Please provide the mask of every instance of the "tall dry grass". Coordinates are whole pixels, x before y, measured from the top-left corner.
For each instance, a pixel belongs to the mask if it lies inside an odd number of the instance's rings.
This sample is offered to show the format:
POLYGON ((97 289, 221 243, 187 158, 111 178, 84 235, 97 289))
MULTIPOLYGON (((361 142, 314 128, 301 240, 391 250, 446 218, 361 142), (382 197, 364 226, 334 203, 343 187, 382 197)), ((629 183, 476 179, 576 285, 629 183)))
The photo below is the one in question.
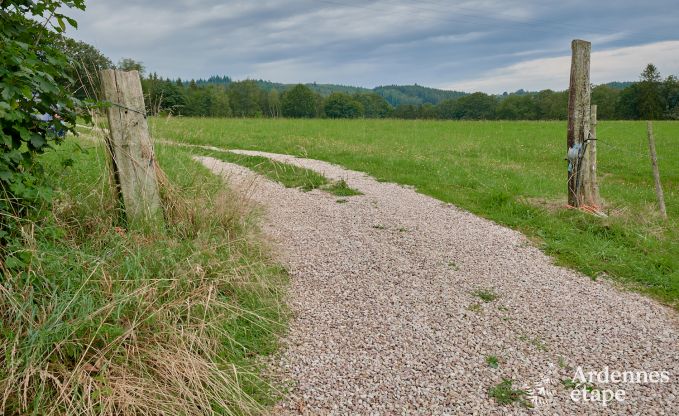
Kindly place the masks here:
POLYGON ((152 235, 128 232, 120 226, 118 206, 113 198, 106 168, 106 155, 100 139, 72 142, 45 158, 57 191, 54 204, 42 221, 23 224, 24 244, 13 248, 1 271, 0 297, 0 414, 81 415, 247 415, 260 413, 278 394, 261 376, 263 357, 275 352, 277 335, 285 326, 285 311, 281 300, 286 274, 271 262, 262 243, 258 239, 252 211, 243 199, 229 193, 220 182, 178 149, 157 149, 158 158, 167 175, 162 178, 167 227, 164 233, 152 235))

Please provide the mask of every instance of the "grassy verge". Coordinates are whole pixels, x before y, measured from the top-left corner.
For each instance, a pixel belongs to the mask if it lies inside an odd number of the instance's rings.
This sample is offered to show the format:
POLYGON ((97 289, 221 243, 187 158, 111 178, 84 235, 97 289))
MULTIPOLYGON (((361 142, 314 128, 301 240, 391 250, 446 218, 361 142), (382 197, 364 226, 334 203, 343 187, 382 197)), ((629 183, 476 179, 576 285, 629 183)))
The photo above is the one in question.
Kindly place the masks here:
POLYGON ((79 146, 72 141, 44 158, 57 191, 53 208, 40 223, 24 224, 24 246, 17 247, 2 267, 0 294, 0 414, 211 414, 240 415, 257 414, 276 398, 276 391, 260 376, 263 358, 275 351, 277 335, 284 329, 286 313, 282 301, 286 272, 270 262, 264 247, 257 241, 252 214, 223 185, 220 180, 192 161, 189 153, 173 148, 158 147, 156 155, 168 178, 163 190, 168 228, 160 235, 135 234, 117 227, 118 213, 110 191, 103 146, 81 141, 79 146))
POLYGON ((360 195, 360 192, 349 187, 347 183, 343 180, 337 181, 331 181, 324 176, 314 171, 289 164, 275 161, 266 157, 245 155, 233 153, 198 149, 197 152, 203 155, 212 157, 224 161, 240 165, 248 168, 279 183, 288 188, 299 188, 304 191, 310 191, 314 189, 320 189, 338 196, 349 196, 360 195))
POLYGON ((466 122, 383 120, 293 120, 199 119, 182 118, 169 120, 153 119, 155 136, 187 143, 292 154, 328 161, 371 174, 381 180, 415 186, 417 190, 523 232, 560 264, 573 267, 592 277, 607 276, 679 308, 679 129, 678 122, 654 122, 660 167, 670 221, 664 224, 657 214, 644 122, 601 122, 598 127, 600 188, 609 218, 596 218, 589 215, 564 209, 566 188, 565 141, 566 127, 564 122, 466 122))

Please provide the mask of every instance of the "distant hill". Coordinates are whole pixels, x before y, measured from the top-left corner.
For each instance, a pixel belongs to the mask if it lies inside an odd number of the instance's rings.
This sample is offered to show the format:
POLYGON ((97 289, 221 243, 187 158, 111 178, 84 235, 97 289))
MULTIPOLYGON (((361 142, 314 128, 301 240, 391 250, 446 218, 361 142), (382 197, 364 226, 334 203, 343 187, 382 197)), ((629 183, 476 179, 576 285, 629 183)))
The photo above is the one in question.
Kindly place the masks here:
MULTIPOLYGON (((336 92, 351 94, 362 93, 375 93, 383 97, 394 107, 401 105, 412 105, 419 106, 423 104, 429 104, 436 105, 446 100, 459 98, 469 94, 464 92, 437 89, 416 85, 397 85, 379 86, 373 89, 335 84, 306 83, 307 87, 324 97, 336 92)), ((297 84, 285 84, 262 80, 254 80, 263 91, 277 90, 282 93, 297 84)), ((233 81, 229 76, 212 76, 207 79, 196 80, 196 84, 212 84, 227 85, 233 81)), ((602 84, 614 89, 623 90, 636 82, 627 81, 625 82, 611 82, 602 84)), ((501 99, 513 95, 535 95, 538 91, 527 91, 520 89, 514 92, 497 95, 501 99)))
MULTIPOLYGON (((335 92, 340 92, 349 94, 362 93, 369 93, 374 91, 366 88, 331 84, 326 84, 308 83, 303 85, 305 85, 315 92, 323 96, 327 96, 335 92)), ((261 80, 256 80, 257 85, 263 90, 268 91, 275 89, 282 92, 295 86, 297 84, 284 84, 261 80)))
POLYGON ((636 83, 637 82, 626 81, 628 82, 609 82, 604 84, 602 84, 614 89, 619 89, 621 90, 626 88, 636 83))
MULTIPOLYGON (((363 93, 375 93, 383 97, 393 106, 397 106, 403 104, 419 105, 426 104, 431 104, 435 105, 445 100, 458 98, 468 94, 463 92, 443 90, 416 85, 398 85, 380 86, 373 89, 335 84, 329 84, 307 83, 305 85, 315 92, 325 97, 333 93, 338 92, 350 94, 363 93)), ((282 93, 297 84, 287 84, 279 83, 263 80, 255 80, 260 89, 267 91, 276 90, 282 93)), ((206 80, 200 79, 195 82, 198 84, 212 84, 227 85, 232 82, 231 78, 227 76, 212 76, 206 80)))
POLYGON ((464 92, 456 91, 443 90, 420 86, 416 84, 403 86, 393 85, 376 87, 373 91, 386 99, 391 105, 396 106, 402 104, 420 105, 429 103, 435 105, 443 101, 450 99, 455 99, 468 94, 464 92))

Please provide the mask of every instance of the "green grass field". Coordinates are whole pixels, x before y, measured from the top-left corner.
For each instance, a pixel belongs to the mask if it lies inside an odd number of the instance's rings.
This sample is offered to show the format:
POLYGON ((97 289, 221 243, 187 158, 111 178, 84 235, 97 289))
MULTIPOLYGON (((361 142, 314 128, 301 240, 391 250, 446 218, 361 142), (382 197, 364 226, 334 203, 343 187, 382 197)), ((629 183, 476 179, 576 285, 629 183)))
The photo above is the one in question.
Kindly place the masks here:
POLYGON ((566 177, 565 146, 566 126, 564 122, 469 122, 378 120, 290 120, 158 118, 151 121, 153 137, 186 143, 292 154, 333 162, 352 169, 366 172, 381 180, 416 186, 420 192, 457 205, 472 212, 523 232, 561 264, 573 267, 592 277, 606 276, 653 296, 675 307, 679 306, 679 136, 679 122, 658 122, 654 123, 661 174, 670 221, 664 223, 658 216, 648 151, 645 122, 601 122, 598 127, 600 188, 608 218, 598 218, 582 213, 565 209, 566 177))

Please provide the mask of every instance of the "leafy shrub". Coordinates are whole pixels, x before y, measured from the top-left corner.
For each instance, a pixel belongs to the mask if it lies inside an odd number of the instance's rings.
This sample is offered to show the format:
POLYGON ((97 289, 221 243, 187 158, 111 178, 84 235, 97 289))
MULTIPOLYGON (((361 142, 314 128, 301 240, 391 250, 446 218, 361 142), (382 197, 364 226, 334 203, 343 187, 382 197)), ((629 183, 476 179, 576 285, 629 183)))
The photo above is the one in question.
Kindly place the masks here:
POLYGON ((19 232, 15 219, 23 217, 50 199, 51 191, 42 181, 43 169, 35 157, 63 141, 64 136, 68 131, 75 132, 76 118, 83 103, 71 96, 64 86, 67 80, 66 71, 69 65, 67 58, 56 45, 56 40, 65 30, 67 24, 76 27, 76 22, 59 11, 64 7, 84 9, 84 0, 5 0, 0 3, 0 211, 0 238, 5 245, 10 238, 19 232))

